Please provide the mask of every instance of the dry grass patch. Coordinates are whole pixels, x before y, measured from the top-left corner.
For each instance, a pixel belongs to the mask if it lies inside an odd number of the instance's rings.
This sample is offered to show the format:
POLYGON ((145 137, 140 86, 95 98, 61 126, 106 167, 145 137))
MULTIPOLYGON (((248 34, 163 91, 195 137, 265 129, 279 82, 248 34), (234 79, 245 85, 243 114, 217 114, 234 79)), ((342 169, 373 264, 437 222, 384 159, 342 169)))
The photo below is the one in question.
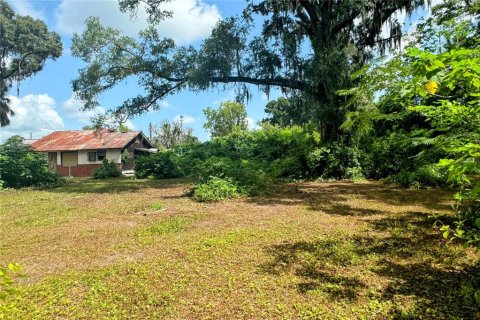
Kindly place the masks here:
POLYGON ((0 261, 21 262, 28 277, 19 283, 21 294, 15 319, 246 319, 431 319, 474 319, 480 316, 472 291, 480 286, 479 254, 456 243, 446 243, 433 225, 431 214, 450 214, 451 195, 444 191, 396 189, 374 182, 355 184, 343 182, 280 185, 271 196, 205 204, 196 203, 184 196, 187 184, 181 181, 151 181, 119 179, 107 181, 82 180, 73 182, 64 188, 45 191, 26 190, 1 192, 0 261), (27 199, 37 199, 37 206, 27 199))

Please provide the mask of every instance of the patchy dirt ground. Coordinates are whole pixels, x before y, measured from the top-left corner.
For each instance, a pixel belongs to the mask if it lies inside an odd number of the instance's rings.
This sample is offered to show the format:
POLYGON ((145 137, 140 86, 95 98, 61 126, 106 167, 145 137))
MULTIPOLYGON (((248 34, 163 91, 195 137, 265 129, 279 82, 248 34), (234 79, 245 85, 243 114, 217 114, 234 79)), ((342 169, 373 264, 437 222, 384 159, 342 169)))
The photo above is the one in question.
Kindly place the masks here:
POLYGON ((118 179, 109 181, 76 180, 61 188, 46 191, 30 190, 0 192, 0 263, 17 262, 23 266, 25 276, 16 280, 21 291, 14 319, 368 319, 478 319, 480 315, 473 293, 480 285, 479 254, 456 243, 446 243, 434 224, 436 215, 449 216, 452 194, 438 190, 414 190, 393 188, 377 182, 352 183, 342 182, 288 184, 276 187, 269 196, 234 200, 212 204, 197 203, 185 196, 189 184, 181 181, 151 181, 118 179))

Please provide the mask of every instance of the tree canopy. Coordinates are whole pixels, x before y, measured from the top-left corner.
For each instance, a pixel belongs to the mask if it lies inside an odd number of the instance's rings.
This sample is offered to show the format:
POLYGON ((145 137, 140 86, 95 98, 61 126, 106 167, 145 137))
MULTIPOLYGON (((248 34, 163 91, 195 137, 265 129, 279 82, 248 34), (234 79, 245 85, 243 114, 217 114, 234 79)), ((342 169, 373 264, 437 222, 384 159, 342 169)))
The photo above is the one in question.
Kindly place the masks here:
POLYGON ((351 86, 350 74, 361 66, 377 48, 381 52, 400 43, 401 35, 401 26, 395 15, 399 11, 410 13, 417 7, 425 4, 425 0, 397 0, 391 1, 359 0, 318 1, 266 0, 259 3, 249 2, 242 15, 224 19, 217 24, 208 38, 204 40, 199 48, 188 46, 178 47, 172 39, 162 38, 155 28, 155 23, 169 17, 170 13, 161 9, 166 0, 121 0, 120 5, 123 10, 134 12, 142 2, 146 5, 151 26, 136 38, 124 36, 118 31, 101 25, 97 18, 89 18, 84 34, 75 34, 71 53, 87 62, 87 66, 80 70, 79 77, 73 81, 73 88, 78 97, 84 101, 86 110, 96 106, 98 96, 130 77, 136 76, 142 92, 126 101, 115 109, 115 113, 131 116, 143 113, 150 109, 156 109, 160 100, 168 95, 185 90, 201 91, 217 87, 235 86, 239 100, 250 98, 249 85, 255 85, 268 94, 272 87, 278 87, 288 96, 302 95, 307 106, 321 111, 313 113, 320 118, 316 120, 325 137, 331 137, 343 120, 342 98, 335 94, 336 90, 351 86), (263 16, 264 21, 260 34, 253 35, 255 15, 263 16))
POLYGON ((203 110, 207 120, 203 127, 210 131, 212 137, 216 137, 225 136, 231 133, 245 131, 247 130, 247 114, 245 106, 241 103, 230 101, 221 103, 218 109, 208 108, 203 110))
POLYGON ((154 140, 156 146, 160 148, 169 149, 181 143, 189 141, 196 141, 196 137, 193 136, 193 129, 189 127, 185 127, 183 123, 184 116, 180 116, 178 120, 174 120, 170 122, 166 120, 157 126, 153 126, 155 135, 154 140))
POLYGON ((46 24, 42 20, 37 20, 29 16, 20 16, 15 13, 5 0, 0 0, 0 106, 0 126, 7 126, 10 122, 9 117, 15 114, 10 108, 10 101, 7 97, 8 92, 11 88, 14 82, 18 83, 34 75, 43 69, 45 62, 49 59, 56 59, 62 54, 62 45, 60 37, 57 33, 49 31, 46 24))

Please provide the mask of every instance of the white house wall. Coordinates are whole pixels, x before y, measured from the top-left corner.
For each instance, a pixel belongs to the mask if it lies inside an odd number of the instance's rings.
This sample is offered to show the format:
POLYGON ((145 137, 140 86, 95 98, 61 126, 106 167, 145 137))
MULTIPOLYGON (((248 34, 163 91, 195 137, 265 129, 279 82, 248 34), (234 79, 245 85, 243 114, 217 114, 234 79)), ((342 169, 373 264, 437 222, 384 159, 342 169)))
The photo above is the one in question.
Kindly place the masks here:
MULTIPOLYGON (((97 150, 81 150, 79 151, 78 152, 78 163, 79 165, 84 164, 102 164, 102 161, 88 161, 88 152, 93 152, 97 150)), ((121 149, 107 149, 106 152, 106 157, 108 160, 112 160, 116 163, 121 163, 121 149)))

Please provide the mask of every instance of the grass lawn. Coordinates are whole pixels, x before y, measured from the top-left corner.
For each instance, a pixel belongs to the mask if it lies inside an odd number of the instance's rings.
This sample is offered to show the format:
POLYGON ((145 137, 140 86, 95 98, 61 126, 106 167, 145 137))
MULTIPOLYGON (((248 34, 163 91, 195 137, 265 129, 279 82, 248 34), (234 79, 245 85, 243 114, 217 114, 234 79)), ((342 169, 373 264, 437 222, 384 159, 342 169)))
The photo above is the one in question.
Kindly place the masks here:
POLYGON ((451 194, 437 190, 411 190, 388 187, 376 182, 356 184, 343 182, 307 183, 278 186, 271 196, 234 200, 213 204, 196 203, 184 195, 189 183, 180 181, 148 181, 124 179, 98 181, 76 180, 61 188, 50 190, 0 191, 0 263, 17 262, 23 266, 25 276, 16 280, 20 290, 15 319, 479 319, 480 313, 473 296, 473 287, 480 288, 479 254, 456 243, 446 243, 433 223, 432 214, 450 214, 451 194))

